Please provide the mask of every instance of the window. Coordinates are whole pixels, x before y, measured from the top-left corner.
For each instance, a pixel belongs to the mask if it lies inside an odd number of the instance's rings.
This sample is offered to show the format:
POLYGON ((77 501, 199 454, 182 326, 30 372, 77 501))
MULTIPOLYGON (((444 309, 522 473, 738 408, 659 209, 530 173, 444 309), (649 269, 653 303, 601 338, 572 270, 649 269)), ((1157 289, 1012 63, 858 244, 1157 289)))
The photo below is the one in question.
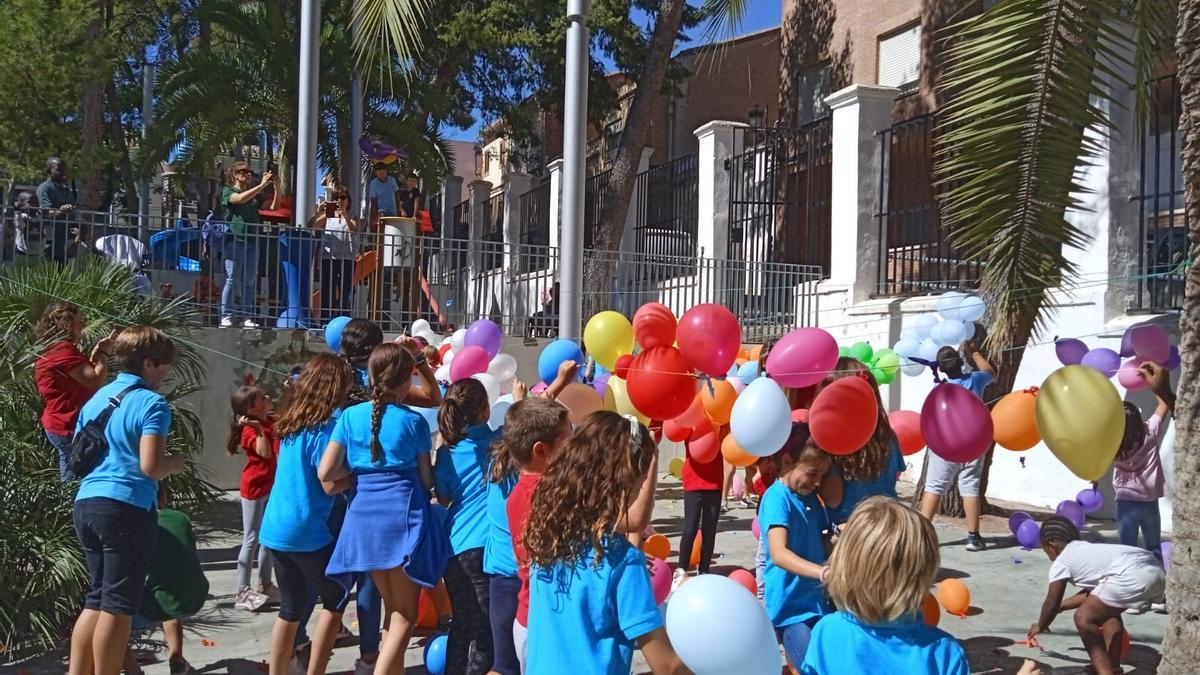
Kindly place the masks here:
POLYGON ((797 126, 804 126, 828 115, 828 109, 824 100, 830 93, 830 77, 831 71, 830 64, 824 63, 809 68, 800 73, 796 87, 798 93, 797 126))
POLYGON ((878 83, 880 86, 897 87, 906 90, 914 90, 920 78, 921 58, 921 25, 917 23, 879 40, 879 50, 878 83))

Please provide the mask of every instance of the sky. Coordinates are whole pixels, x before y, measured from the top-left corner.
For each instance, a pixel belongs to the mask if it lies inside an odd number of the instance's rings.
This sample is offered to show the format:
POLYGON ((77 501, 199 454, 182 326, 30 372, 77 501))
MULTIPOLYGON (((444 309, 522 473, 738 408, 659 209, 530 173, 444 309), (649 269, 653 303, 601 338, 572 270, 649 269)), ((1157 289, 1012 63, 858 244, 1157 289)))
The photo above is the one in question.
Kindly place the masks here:
MULTIPOLYGON (((751 0, 748 4, 747 13, 737 31, 737 35, 743 35, 779 25, 781 21, 782 2, 778 0, 751 0)), ((454 140, 477 141, 482 123, 478 122, 467 130, 448 127, 444 129, 447 138, 454 140)), ((701 24, 688 33, 692 41, 678 46, 678 49, 697 46, 705 43, 703 33, 705 25, 701 24)), ((601 57, 606 70, 614 70, 614 64, 601 57)), ((643 20, 641 24, 646 25, 649 21, 643 20)))

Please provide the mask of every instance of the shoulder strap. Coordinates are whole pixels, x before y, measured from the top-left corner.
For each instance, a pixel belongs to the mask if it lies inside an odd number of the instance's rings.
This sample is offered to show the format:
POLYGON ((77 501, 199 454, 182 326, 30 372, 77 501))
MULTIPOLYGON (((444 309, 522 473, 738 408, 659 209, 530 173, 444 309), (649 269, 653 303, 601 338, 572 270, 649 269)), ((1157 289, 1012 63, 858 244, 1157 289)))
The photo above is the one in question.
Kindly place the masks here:
POLYGON ((113 397, 110 397, 109 401, 111 409, 115 409, 127 395, 133 390, 146 388, 141 382, 130 385, 113 397))

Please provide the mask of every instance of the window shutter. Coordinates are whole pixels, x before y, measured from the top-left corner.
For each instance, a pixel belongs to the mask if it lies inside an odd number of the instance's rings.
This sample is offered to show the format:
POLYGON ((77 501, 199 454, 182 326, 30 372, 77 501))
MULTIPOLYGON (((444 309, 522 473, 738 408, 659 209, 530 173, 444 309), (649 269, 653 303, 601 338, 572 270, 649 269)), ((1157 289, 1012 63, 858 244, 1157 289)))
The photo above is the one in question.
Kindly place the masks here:
POLYGON ((919 23, 879 41, 879 54, 878 85, 901 88, 917 82, 920 76, 921 56, 921 27, 919 23))

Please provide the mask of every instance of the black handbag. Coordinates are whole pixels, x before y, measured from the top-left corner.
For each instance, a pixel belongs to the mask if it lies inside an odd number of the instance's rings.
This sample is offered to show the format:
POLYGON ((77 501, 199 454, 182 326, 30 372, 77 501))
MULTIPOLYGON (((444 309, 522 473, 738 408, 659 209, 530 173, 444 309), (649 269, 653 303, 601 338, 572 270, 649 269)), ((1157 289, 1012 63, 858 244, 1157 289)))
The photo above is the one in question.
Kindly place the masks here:
POLYGON ((112 413, 119 405, 125 396, 131 391, 144 388, 144 384, 138 383, 128 387, 115 396, 109 399, 109 405, 93 419, 87 422, 71 441, 68 452, 67 463, 68 479, 82 479, 99 465, 109 450, 109 444, 106 435, 106 427, 112 413))

